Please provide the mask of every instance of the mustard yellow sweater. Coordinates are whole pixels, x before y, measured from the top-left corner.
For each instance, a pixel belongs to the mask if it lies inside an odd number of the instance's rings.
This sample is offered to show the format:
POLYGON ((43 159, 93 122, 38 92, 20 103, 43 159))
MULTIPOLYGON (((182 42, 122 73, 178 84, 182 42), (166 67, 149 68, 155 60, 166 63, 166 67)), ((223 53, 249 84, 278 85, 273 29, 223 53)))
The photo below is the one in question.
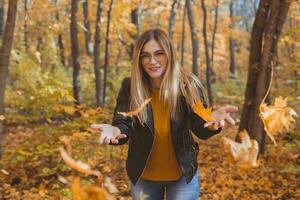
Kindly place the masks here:
POLYGON ((182 173, 176 158, 171 138, 170 119, 170 113, 168 108, 164 102, 159 99, 159 89, 152 89, 151 98, 152 96, 151 104, 153 113, 154 123, 154 143, 145 168, 142 177, 145 179, 157 181, 166 181, 177 180, 181 177, 182 173))

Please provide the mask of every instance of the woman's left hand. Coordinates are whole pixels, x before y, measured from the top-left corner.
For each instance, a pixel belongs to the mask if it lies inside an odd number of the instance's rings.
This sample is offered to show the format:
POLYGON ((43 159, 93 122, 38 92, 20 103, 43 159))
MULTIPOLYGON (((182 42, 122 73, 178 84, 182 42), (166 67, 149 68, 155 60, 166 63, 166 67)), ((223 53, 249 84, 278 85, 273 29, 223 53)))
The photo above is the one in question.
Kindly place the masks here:
POLYGON ((212 112, 212 118, 215 120, 207 122, 204 125, 204 127, 210 127, 215 130, 216 130, 224 126, 225 126, 225 121, 232 125, 236 124, 235 123, 234 119, 230 116, 231 113, 239 111, 237 110, 239 109, 235 106, 224 106, 212 112))

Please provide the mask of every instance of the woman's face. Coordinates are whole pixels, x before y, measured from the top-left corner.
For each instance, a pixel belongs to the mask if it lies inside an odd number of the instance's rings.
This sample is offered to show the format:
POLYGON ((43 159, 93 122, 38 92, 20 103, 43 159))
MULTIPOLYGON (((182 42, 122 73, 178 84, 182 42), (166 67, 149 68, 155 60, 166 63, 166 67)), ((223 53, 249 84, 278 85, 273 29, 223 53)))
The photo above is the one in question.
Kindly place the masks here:
POLYGON ((140 59, 142 66, 145 71, 149 76, 152 79, 157 79, 162 80, 164 74, 166 70, 167 64, 167 58, 166 54, 163 49, 157 41, 153 39, 151 39, 151 40, 144 44, 140 55, 140 59))

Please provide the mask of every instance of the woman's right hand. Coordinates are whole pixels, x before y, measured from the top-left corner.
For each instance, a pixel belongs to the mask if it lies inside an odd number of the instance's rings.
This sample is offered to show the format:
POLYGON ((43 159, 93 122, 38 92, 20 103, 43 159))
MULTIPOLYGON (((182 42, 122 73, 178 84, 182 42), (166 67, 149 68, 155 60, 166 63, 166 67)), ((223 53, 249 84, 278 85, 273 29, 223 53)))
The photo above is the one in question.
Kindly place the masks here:
POLYGON ((111 125, 109 124, 93 124, 92 123, 91 128, 98 130, 100 132, 100 136, 99 140, 100 144, 110 144, 108 143, 118 144, 119 140, 120 139, 128 137, 124 134, 122 134, 119 128, 111 125))

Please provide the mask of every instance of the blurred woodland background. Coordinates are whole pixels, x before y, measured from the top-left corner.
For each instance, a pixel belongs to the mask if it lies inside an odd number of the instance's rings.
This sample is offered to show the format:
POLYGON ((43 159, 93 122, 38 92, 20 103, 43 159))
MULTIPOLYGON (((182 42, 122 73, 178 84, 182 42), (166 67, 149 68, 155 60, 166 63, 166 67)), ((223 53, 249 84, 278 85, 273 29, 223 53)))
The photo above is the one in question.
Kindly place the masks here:
POLYGON ((200 147, 199 163, 201 172, 201 199, 300 199, 300 151, 299 120, 294 123, 292 128, 284 133, 276 136, 278 145, 274 146, 267 137, 258 114, 260 104, 270 88, 270 92, 266 99, 266 103, 272 103, 277 96, 288 97, 288 105, 300 114, 300 2, 295 0, 124 0, 0 0, 0 144, 0 199, 72 199, 72 190, 70 180, 65 177, 80 176, 84 185, 94 185, 98 181, 94 176, 83 175, 73 171, 65 165, 59 154, 58 148, 61 143, 58 139, 65 135, 69 136, 73 149, 73 157, 84 161, 101 172, 106 177, 110 177, 118 190, 113 197, 117 199, 130 199, 129 183, 125 171, 125 163, 127 147, 100 146, 97 142, 97 134, 88 128, 93 123, 110 123, 121 81, 125 77, 130 76, 131 60, 135 39, 144 31, 150 28, 160 28, 166 31, 174 42, 177 53, 178 62, 187 70, 197 75, 206 86, 210 103, 215 107, 226 104, 237 105, 240 111, 233 117, 239 122, 236 126, 224 129, 226 135, 234 139, 242 129, 247 129, 250 136, 258 141, 260 151, 258 168, 245 171, 240 171, 226 162, 219 136, 206 141, 199 141, 200 147))

